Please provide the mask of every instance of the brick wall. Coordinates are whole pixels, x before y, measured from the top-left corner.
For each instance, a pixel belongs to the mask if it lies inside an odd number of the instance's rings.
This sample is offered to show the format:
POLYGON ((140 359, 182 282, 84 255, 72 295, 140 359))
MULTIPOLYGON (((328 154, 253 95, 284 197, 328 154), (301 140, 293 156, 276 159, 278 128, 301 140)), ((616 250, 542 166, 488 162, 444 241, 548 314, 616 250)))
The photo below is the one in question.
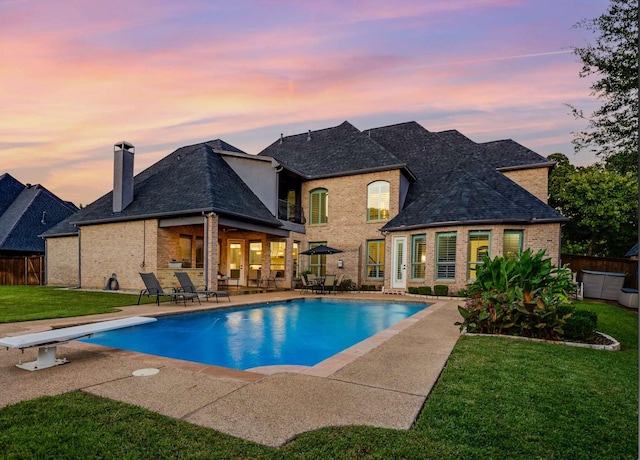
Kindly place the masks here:
POLYGON ((536 168, 507 171, 503 171, 504 175, 525 189, 545 203, 548 203, 548 184, 549 168, 536 168))
POLYGON ((78 237, 74 236, 65 237, 46 238, 46 285, 71 286, 78 286, 78 237))
MULTIPOLYGON (((489 254, 492 258, 503 253, 503 237, 505 230, 523 230, 523 250, 530 248, 535 252, 541 249, 546 249, 546 256, 551 258, 553 264, 558 265, 560 246, 560 224, 538 224, 525 226, 503 225, 454 226, 431 229, 419 230, 407 233, 407 286, 433 286, 437 284, 443 284, 449 286, 449 292, 454 293, 468 285, 468 236, 470 231, 489 231, 489 254), (436 278, 435 262, 436 258, 436 234, 441 233, 456 232, 456 280, 440 280, 436 278), (426 235, 426 247, 425 280, 411 280, 412 240, 412 235, 426 235)), ((392 250, 391 245, 391 237, 401 233, 393 233, 387 237, 387 260, 391 261, 392 250)), ((389 273, 386 286, 390 286, 391 282, 389 273)), ((386 269, 391 270, 391 262, 386 269)))
POLYGON ((145 288, 138 272, 156 272, 158 267, 158 228, 156 220, 127 222, 86 226, 80 227, 81 261, 81 287, 86 288, 103 288, 112 273, 116 273, 120 288, 126 290, 139 290, 145 288))
MULTIPOLYGON (((325 242, 328 246, 343 250, 343 253, 327 256, 327 274, 341 274, 359 284, 370 284, 383 285, 383 280, 367 279, 365 270, 367 249, 367 240, 379 240, 384 238, 379 229, 388 221, 367 222, 367 186, 372 182, 380 180, 390 182, 390 217, 397 215, 400 204, 400 170, 392 170, 351 176, 325 179, 303 183, 302 191, 302 203, 307 221, 305 234, 294 234, 292 239, 300 241, 300 251, 308 250, 310 242, 325 242), (328 190, 328 223, 324 225, 309 225, 309 193, 316 188, 324 188, 328 190), (344 269, 338 269, 336 263, 339 259, 344 261, 344 269)), ((308 257, 303 255, 300 259, 300 271, 308 269, 308 257)))

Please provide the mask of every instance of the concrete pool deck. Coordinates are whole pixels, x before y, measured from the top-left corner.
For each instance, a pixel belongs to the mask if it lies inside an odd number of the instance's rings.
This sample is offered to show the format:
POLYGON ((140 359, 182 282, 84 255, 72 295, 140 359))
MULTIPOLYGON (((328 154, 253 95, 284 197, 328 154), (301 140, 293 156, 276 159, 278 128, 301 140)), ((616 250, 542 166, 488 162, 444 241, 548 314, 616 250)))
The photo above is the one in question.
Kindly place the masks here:
MULTIPOLYGON (((301 433, 328 426, 363 425, 396 429, 409 429, 413 424, 443 368, 460 334, 454 323, 460 318, 456 307, 461 300, 424 299, 376 294, 349 294, 346 298, 355 300, 416 301, 434 303, 429 308, 313 367, 279 366, 242 371, 107 348, 74 341, 58 349, 58 357, 68 357, 69 364, 34 372, 15 368, 16 362, 35 360, 36 349, 0 351, 0 407, 44 395, 54 395, 76 390, 141 406, 156 412, 269 446, 281 446, 301 433), (155 368, 161 371, 153 376, 134 377, 131 372, 142 368, 155 368)), ((302 297, 294 291, 231 297, 232 302, 208 303, 185 307, 168 304, 125 307, 118 313, 51 320, 0 324, 0 337, 40 331, 55 327, 130 316, 157 315, 296 298, 302 297)))

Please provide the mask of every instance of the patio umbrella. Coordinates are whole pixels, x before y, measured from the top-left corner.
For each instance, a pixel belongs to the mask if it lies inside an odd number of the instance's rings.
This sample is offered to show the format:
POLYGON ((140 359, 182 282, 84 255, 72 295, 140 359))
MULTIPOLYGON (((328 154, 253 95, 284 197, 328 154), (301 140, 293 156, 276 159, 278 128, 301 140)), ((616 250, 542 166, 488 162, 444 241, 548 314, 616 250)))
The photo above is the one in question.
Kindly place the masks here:
MULTIPOLYGON (((302 252, 300 254, 312 256, 317 255, 319 256, 324 255, 329 255, 344 252, 341 250, 329 247, 325 245, 320 245, 302 252)), ((320 258, 319 262, 320 264, 320 272, 315 274, 324 276, 325 272, 325 263, 324 258, 320 258)))
POLYGON ((320 245, 302 252, 300 252, 300 254, 307 255, 323 255, 339 253, 344 252, 341 250, 329 247, 325 245, 320 245))

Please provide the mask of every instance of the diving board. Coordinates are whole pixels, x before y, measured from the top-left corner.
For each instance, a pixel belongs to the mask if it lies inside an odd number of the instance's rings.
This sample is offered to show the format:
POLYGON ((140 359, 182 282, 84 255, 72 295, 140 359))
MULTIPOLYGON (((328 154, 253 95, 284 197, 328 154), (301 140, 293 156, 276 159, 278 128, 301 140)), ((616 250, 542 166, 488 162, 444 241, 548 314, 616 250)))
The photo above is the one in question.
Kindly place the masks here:
POLYGON ((80 338, 89 337, 96 333, 154 322, 157 318, 147 317, 131 317, 119 319, 92 323, 40 332, 8 337, 0 339, 0 345, 7 348, 15 348, 22 349, 38 347, 38 356, 36 361, 25 363, 20 362, 16 366, 22 369, 32 371, 45 369, 54 366, 67 363, 66 358, 56 359, 56 347, 63 345, 80 338))

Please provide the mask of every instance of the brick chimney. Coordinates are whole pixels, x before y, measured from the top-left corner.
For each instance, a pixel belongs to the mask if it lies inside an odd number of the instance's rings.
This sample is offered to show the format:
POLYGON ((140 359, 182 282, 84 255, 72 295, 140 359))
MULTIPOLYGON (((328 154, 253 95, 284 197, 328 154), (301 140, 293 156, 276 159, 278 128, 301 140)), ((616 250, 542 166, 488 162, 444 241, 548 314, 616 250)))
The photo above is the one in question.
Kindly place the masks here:
POLYGON ((114 175, 113 198, 113 212, 118 213, 124 210, 133 200, 133 192, 134 186, 133 175, 133 171, 135 147, 127 142, 123 141, 114 145, 114 175))

